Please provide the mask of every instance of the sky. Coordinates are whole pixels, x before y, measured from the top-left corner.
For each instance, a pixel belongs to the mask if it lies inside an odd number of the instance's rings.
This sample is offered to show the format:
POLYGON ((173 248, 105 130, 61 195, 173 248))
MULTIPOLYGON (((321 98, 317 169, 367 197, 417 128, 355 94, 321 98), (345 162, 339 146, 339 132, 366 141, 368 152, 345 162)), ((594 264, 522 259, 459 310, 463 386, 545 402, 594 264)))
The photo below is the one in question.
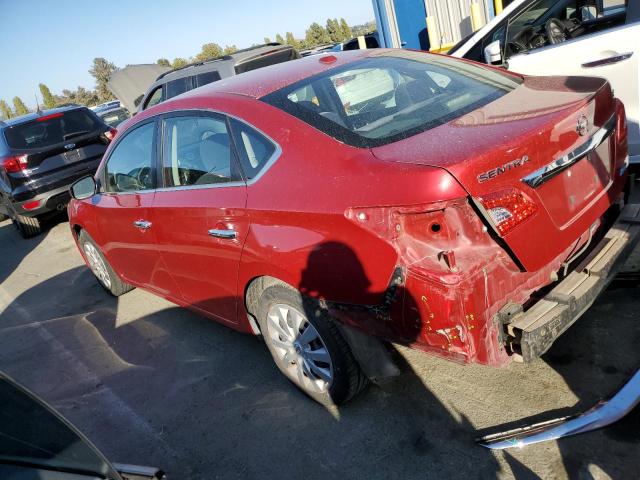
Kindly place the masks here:
POLYGON ((197 54, 204 43, 215 42, 222 46, 235 44, 239 48, 262 42, 265 35, 274 40, 276 33, 283 35, 289 30, 298 38, 304 37, 305 29, 314 21, 324 26, 327 18, 345 18, 350 25, 360 24, 375 19, 371 0, 149 0, 74 0, 0 0, 0 98, 12 105, 13 96, 20 96, 29 107, 35 107, 34 92, 40 98, 38 83, 45 83, 55 95, 63 89, 94 88, 95 82, 88 72, 95 57, 103 57, 121 67, 128 64, 153 63, 159 58, 191 57, 197 54))

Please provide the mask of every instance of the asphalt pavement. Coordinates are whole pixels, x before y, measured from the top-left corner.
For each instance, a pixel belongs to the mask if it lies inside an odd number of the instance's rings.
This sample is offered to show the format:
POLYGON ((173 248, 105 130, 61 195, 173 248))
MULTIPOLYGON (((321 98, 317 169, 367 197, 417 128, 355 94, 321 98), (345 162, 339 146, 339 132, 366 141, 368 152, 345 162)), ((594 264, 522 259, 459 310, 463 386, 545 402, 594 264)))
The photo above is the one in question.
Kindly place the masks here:
MULTIPOLYGON (((163 467, 173 479, 253 478, 428 479, 458 478, 637 479, 640 472, 640 412, 604 430, 512 451, 492 452, 475 445, 473 438, 497 425, 517 426, 524 422, 544 420, 585 409, 616 390, 640 365, 640 289, 635 282, 624 282, 608 290, 543 358, 530 365, 514 364, 504 369, 459 365, 397 346, 403 375, 383 386, 372 386, 344 408, 326 409, 301 394, 278 372, 260 338, 242 335, 138 289, 116 299, 107 295, 85 267, 71 237, 67 223, 61 220, 36 239, 22 240, 9 222, 0 223, 0 369, 43 397, 84 432, 112 461, 163 467)), ((628 267, 640 269, 638 253, 628 267)))

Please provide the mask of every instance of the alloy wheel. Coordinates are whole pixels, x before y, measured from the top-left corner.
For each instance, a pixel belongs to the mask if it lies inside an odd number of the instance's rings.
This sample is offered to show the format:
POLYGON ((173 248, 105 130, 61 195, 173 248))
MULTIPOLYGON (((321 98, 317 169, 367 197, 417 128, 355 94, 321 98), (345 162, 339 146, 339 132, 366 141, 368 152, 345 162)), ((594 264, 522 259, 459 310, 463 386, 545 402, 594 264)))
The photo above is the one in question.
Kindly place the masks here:
POLYGON ((318 331, 301 312, 289 305, 283 304, 274 304, 269 310, 267 316, 267 330, 268 340, 273 347, 278 358, 292 378, 303 388, 315 392, 323 392, 328 390, 331 386, 333 378, 333 366, 330 354, 318 331))
POLYGON ((88 242, 85 242, 83 248, 84 252, 93 273, 106 288, 111 288, 111 280, 105 263, 100 254, 94 245, 88 242))

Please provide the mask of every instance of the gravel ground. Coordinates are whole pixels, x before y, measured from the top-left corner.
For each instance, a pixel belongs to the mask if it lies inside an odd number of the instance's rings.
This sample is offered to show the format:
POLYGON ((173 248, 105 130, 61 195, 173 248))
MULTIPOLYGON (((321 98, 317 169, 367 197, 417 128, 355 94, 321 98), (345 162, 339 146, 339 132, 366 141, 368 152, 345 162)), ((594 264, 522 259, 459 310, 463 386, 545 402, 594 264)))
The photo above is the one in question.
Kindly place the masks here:
MULTIPOLYGON (((161 466, 175 479, 250 478, 435 478, 610 478, 617 479, 638 478, 640 471, 640 415, 638 411, 612 427, 600 431, 512 451, 495 453, 474 445, 474 437, 496 425, 516 426, 523 421, 539 421, 587 408, 616 389, 639 367, 640 321, 640 287, 627 284, 608 290, 575 326, 568 331, 543 358, 531 365, 514 364, 505 369, 458 365, 398 347, 403 375, 382 387, 373 386, 347 406, 328 410, 307 399, 279 374, 261 340, 234 332, 138 289, 117 299, 108 296, 95 282, 72 242, 67 223, 58 223, 36 239, 21 240, 8 222, 0 223, 0 368, 43 397, 87 434, 108 457, 119 462, 161 466)), ((639 252, 629 263, 639 266, 639 252)))

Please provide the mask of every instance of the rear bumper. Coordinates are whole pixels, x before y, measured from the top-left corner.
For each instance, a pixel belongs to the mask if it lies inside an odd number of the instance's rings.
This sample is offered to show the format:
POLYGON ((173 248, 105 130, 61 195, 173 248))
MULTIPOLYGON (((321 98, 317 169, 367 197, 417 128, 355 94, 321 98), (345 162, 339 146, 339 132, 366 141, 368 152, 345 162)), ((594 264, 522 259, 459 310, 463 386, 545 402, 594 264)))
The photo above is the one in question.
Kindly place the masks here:
POLYGON ((42 215, 49 212, 58 211, 64 211, 70 199, 69 186, 64 186, 49 191, 36 196, 26 201, 12 203, 12 206, 16 213, 24 216, 31 217, 42 215), (32 209, 26 209, 22 206, 36 201, 39 202, 39 207, 32 209))
POLYGON ((617 421, 632 411, 640 402, 640 370, 638 370, 629 381, 610 400, 601 402, 585 413, 564 417, 507 431, 489 435, 476 439, 479 444, 490 449, 504 449, 514 447, 523 447, 527 445, 543 442, 590 431, 607 426, 617 421))
POLYGON ((510 350, 527 362, 531 361, 545 353, 557 338, 573 324, 593 303, 613 279, 640 239, 640 203, 626 206, 617 221, 579 267, 528 309, 524 311, 521 306, 508 305, 496 315, 496 321, 504 324, 506 333, 505 342, 510 350))

